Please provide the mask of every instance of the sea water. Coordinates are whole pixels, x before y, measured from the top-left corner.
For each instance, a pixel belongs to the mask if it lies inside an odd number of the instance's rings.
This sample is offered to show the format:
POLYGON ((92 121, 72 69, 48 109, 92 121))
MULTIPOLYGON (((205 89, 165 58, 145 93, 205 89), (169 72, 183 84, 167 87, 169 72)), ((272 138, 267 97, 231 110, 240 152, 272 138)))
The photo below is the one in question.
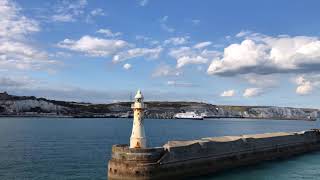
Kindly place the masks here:
MULTIPOLYGON (((110 158, 111 152, 111 148, 113 144, 127 144, 130 138, 132 123, 132 119, 89 119, 49 118, 0 118, 0 180, 7 180, 93 180, 106 180, 106 175, 107 163, 110 158)), ((251 134, 270 132, 288 131, 300 131, 315 128, 320 128, 320 124, 318 121, 270 120, 236 119, 216 119, 200 121, 194 120, 162 120, 147 119, 145 122, 146 133, 149 146, 161 146, 169 140, 185 140, 196 139, 206 137, 230 135, 251 134)), ((218 174, 194 178, 192 179, 211 180, 274 180, 279 179, 283 180, 300 179, 320 179, 320 152, 314 152, 285 160, 268 162, 253 166, 226 171, 218 174)))

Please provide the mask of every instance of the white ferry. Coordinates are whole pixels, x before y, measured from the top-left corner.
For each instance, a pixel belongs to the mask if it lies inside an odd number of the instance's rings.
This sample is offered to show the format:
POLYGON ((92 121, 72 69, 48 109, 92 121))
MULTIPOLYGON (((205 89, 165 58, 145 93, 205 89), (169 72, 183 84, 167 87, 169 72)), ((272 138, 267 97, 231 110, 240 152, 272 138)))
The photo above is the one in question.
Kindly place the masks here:
POLYGON ((204 119, 203 116, 199 115, 194 112, 186 112, 184 113, 178 113, 174 115, 174 118, 177 119, 189 119, 202 120, 204 119))

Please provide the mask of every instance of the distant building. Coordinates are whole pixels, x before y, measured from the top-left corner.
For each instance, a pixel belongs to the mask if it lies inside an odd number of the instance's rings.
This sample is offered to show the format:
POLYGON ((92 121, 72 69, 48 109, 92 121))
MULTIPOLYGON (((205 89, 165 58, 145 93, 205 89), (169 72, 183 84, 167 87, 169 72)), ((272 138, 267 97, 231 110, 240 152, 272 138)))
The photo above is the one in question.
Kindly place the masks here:
POLYGON ((10 98, 10 95, 5 91, 6 92, 0 93, 0 100, 5 100, 10 98))

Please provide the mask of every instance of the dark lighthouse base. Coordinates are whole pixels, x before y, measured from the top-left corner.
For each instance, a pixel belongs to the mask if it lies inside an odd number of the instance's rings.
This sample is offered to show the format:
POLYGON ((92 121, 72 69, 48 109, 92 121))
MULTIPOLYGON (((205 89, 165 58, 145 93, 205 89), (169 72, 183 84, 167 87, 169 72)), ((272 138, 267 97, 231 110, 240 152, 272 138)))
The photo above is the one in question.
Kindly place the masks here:
POLYGON ((143 149, 131 149, 126 145, 114 145, 112 148, 112 157, 108 165, 108 180, 135 180, 158 179, 181 179, 189 177, 204 175, 231 168, 258 163, 262 161, 275 159, 284 158, 316 150, 320 150, 320 130, 310 130, 310 131, 287 133, 272 133, 251 135, 235 136, 230 136, 207 138, 203 138, 199 140, 189 141, 170 141, 162 147, 143 149))

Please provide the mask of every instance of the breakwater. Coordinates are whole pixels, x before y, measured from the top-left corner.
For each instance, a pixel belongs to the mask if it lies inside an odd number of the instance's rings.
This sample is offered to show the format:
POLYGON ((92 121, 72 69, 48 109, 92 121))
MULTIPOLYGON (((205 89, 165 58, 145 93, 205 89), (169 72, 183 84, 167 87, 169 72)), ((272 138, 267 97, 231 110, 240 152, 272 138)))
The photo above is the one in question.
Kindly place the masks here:
POLYGON ((204 175, 221 171, 226 169, 253 164, 258 163, 262 161, 289 157, 295 155, 320 149, 320 131, 317 129, 307 131, 286 133, 287 132, 259 134, 251 135, 231 136, 215 137, 189 141, 170 141, 162 147, 149 148, 145 149, 131 149, 126 145, 114 145, 112 148, 112 157, 108 165, 108 177, 110 180, 121 179, 163 179, 167 178, 182 179, 188 177, 204 175))

